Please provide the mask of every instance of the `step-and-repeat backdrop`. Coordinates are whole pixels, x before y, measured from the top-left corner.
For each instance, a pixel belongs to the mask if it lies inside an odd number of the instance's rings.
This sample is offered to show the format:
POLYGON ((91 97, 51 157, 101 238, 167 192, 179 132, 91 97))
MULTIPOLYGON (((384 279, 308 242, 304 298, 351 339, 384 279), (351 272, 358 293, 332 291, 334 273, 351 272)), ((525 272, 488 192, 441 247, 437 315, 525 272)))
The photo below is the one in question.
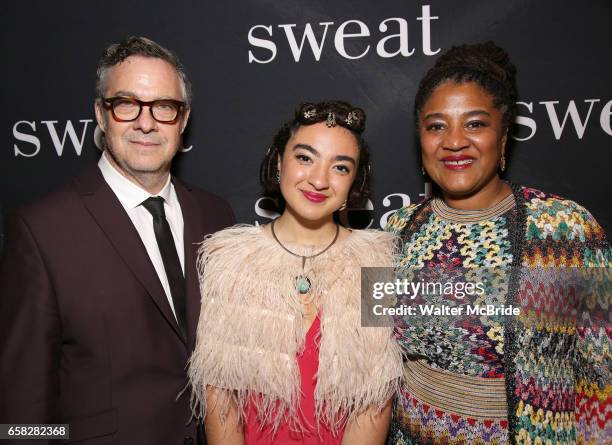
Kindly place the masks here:
POLYGON ((339 0, 161 1, 48 2, 29 0, 6 2, 1 6, 2 69, 0 120, 3 147, 0 153, 0 205, 3 215, 75 176, 87 164, 96 162, 100 154, 95 142, 96 128, 93 109, 96 63, 104 47, 129 35, 146 35, 179 54, 194 84, 194 107, 183 150, 174 167, 180 178, 227 198, 241 223, 263 223, 275 216, 274 207, 258 190, 258 166, 279 125, 290 117, 299 102, 341 98, 365 109, 369 116, 365 135, 371 147, 374 193, 367 208, 350 210, 347 223, 381 228, 392 211, 422 199, 427 190, 420 172, 412 113, 414 95, 419 81, 441 52, 454 45, 492 40, 507 50, 518 69, 519 111, 507 172, 508 180, 560 194, 586 206, 610 234, 612 227, 610 203, 612 130, 611 41, 612 5, 607 1, 473 1, 339 0))

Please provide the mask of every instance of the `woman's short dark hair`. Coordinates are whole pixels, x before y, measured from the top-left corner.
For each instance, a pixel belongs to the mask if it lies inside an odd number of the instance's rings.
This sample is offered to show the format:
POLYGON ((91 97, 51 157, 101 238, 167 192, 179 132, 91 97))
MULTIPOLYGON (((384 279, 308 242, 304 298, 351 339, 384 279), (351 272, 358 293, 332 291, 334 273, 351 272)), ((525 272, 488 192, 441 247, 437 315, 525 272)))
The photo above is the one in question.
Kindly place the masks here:
POLYGON ((444 53, 436 62, 421 81, 416 95, 414 108, 417 124, 422 108, 433 92, 439 85, 448 81, 459 83, 474 82, 493 97, 493 105, 502 111, 502 124, 504 129, 509 129, 514 121, 516 114, 516 101, 518 96, 516 82, 516 68, 511 62, 507 53, 493 42, 489 41, 485 43, 469 44, 453 47, 444 53))
POLYGON ((367 145, 362 135, 365 129, 366 117, 364 110, 342 101, 327 101, 318 103, 303 103, 296 110, 293 120, 286 123, 279 129, 273 139, 273 144, 268 150, 260 166, 260 182, 262 186, 264 195, 280 200, 280 204, 284 204, 281 194, 278 179, 278 160, 283 156, 287 143, 300 127, 325 122, 328 127, 340 126, 348 130, 355 137, 359 152, 359 161, 355 178, 350 190, 347 202, 347 207, 360 207, 364 205, 370 194, 370 176, 369 153, 367 145))

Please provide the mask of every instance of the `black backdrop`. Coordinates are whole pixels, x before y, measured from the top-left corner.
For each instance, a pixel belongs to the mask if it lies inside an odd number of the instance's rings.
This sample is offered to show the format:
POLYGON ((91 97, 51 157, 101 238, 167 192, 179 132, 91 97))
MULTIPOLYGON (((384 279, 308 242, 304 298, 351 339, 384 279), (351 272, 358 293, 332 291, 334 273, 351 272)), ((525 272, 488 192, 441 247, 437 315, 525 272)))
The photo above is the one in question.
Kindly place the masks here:
POLYGON ((129 35, 146 35, 180 54, 194 85, 194 109, 184 145, 191 149, 179 156, 174 171, 183 179, 228 199, 241 223, 266 222, 265 202, 259 201, 258 166, 278 126, 291 116, 297 103, 332 98, 348 100, 368 111, 367 139, 371 145, 374 180, 372 227, 380 227, 389 212, 409 202, 419 202, 425 189, 419 166, 412 114, 413 98, 419 79, 433 63, 437 53, 457 44, 493 40, 508 51, 517 67, 520 96, 518 139, 512 145, 507 176, 511 181, 551 191, 577 201, 587 207, 610 234, 612 219, 609 203, 612 94, 610 84, 612 65, 610 54, 612 6, 608 1, 573 2, 512 0, 476 1, 267 0, 221 2, 151 0, 147 1, 53 2, 27 0, 6 2, 0 6, 3 55, 0 118, 4 147, 1 151, 0 202, 3 214, 39 196, 78 173, 86 163, 95 162, 100 154, 94 142, 95 123, 93 110, 95 66, 104 47, 129 35), (303 34, 312 33, 312 40, 306 38, 300 51, 303 34))

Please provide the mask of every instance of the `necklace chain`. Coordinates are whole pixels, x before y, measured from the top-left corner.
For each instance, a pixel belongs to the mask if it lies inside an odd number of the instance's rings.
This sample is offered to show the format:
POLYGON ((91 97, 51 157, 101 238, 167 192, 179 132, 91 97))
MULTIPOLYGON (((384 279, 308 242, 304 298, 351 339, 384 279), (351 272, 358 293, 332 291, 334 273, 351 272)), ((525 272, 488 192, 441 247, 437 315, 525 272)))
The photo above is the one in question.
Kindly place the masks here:
MULTIPOLYGON (((271 231, 274 239, 285 251, 292 255, 302 259, 302 274, 296 277, 296 289, 298 293, 304 295, 310 293, 312 285, 311 279, 304 274, 305 264, 307 259, 311 259, 324 253, 334 245, 338 238, 340 229, 338 224, 336 224, 336 232, 334 237, 330 244, 328 245, 321 251, 311 255, 300 255, 292 251, 282 244, 275 232, 275 225, 276 219, 271 224, 271 231)), ((309 298, 303 303, 307 305, 314 301, 315 296, 311 294, 309 298)))
POLYGON ((304 269, 305 263, 307 259, 311 259, 323 254, 333 246, 336 242, 338 238, 339 234, 340 228, 338 224, 336 224, 336 230, 335 235, 333 239, 330 244, 326 246, 323 250, 314 254, 306 256, 307 255, 301 255, 294 252, 289 249, 280 241, 275 232, 275 228, 276 219, 271 224, 271 232, 273 237, 278 244, 287 252, 292 255, 297 257, 302 258, 302 269, 304 269))

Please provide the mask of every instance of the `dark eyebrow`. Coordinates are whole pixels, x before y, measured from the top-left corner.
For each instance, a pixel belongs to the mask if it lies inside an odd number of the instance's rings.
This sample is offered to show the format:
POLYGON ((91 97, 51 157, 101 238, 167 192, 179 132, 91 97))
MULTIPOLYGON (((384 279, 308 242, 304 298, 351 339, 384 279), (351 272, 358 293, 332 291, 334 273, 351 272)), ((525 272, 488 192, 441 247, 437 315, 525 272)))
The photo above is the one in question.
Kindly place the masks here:
MULTIPOLYGON (((463 115, 467 117, 471 117, 475 116, 482 115, 490 116, 490 113, 485 110, 482 110, 479 109, 475 110, 471 110, 463 114, 463 115)), ((435 113, 430 113, 423 117, 423 121, 431 118, 441 118, 445 117, 444 113, 440 113, 439 112, 435 113)))
POLYGON ((491 116, 491 114, 485 110, 473 110, 464 114, 465 116, 470 117, 481 115, 491 116))
POLYGON ((356 163, 355 159, 349 156, 341 155, 339 155, 334 158, 337 161, 346 161, 352 163, 354 167, 356 164, 356 163))
MULTIPOLYGON (((303 149, 309 152, 315 156, 320 158, 320 153, 313 147, 307 144, 299 143, 292 147, 294 151, 298 149, 303 149)), ((335 161, 346 161, 351 163, 356 166, 356 162, 355 159, 349 156, 343 155, 339 155, 334 158, 335 161)))
POLYGON ((313 147, 307 144, 299 143, 293 147, 293 151, 294 151, 301 148, 302 149, 304 149, 314 155, 318 157, 320 157, 320 153, 313 147))
POLYGON ((429 113, 423 117, 423 120, 426 120, 432 118, 440 118, 444 117, 444 114, 442 113, 429 113))

